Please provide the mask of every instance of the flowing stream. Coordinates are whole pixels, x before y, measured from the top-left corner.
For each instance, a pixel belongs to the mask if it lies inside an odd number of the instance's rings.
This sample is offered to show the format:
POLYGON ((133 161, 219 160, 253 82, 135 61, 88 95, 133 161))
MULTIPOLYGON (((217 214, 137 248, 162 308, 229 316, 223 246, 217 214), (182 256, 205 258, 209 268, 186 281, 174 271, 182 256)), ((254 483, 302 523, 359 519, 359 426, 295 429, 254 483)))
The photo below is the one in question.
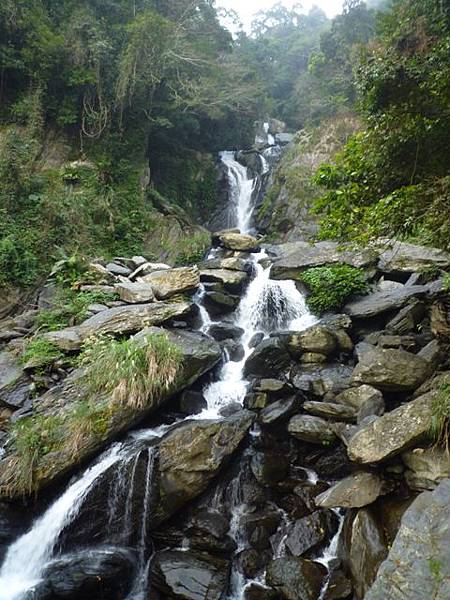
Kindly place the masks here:
MULTIPOLYGON (((128 537, 132 527, 131 515, 134 501, 134 480, 140 453, 146 441, 161 437, 167 430, 166 425, 156 429, 146 429, 131 433, 127 442, 112 445, 98 460, 72 483, 34 523, 29 531, 16 540, 9 548, 0 571, 0 600, 19 600, 39 582, 49 561, 58 556, 57 547, 62 532, 75 519, 85 500, 103 473, 112 467, 116 468, 115 479, 106 499, 110 525, 114 524, 119 512, 124 544, 130 543, 128 537)), ((235 313, 232 323, 244 331, 239 341, 243 348, 243 357, 239 361, 225 360, 217 379, 203 390, 208 406, 196 419, 218 418, 221 409, 232 403, 242 404, 248 388, 244 375, 244 363, 252 351, 252 338, 258 333, 265 337, 280 330, 302 330, 314 323, 316 319, 308 312, 303 295, 298 291, 293 281, 275 281, 270 278, 271 263, 265 250, 251 255, 253 276, 235 313)), ((231 225, 237 227, 243 233, 251 232, 258 177, 251 178, 246 167, 239 163, 234 152, 222 152, 221 159, 227 171, 230 203, 229 210, 231 225)), ((136 600, 146 597, 151 544, 147 537, 147 518, 154 466, 154 451, 149 447, 145 477, 145 486, 141 508, 142 520, 140 537, 134 545, 138 556, 137 574, 131 593, 126 600, 136 600)), ((247 511, 239 477, 232 484, 232 518, 230 534, 241 551, 246 542, 239 529, 239 518, 247 511)), ((241 600, 248 582, 233 568, 230 585, 230 600, 241 600)), ((199 307, 202 332, 207 333, 212 321, 203 304, 205 289, 201 285, 194 299, 199 307)), ((278 154, 276 148, 260 156, 262 176, 269 171, 272 158, 278 154)), ((321 562, 327 563, 335 552, 338 535, 332 541, 321 562)), ((284 539, 281 531, 276 556, 282 556, 284 552, 284 539)), ((308 472, 309 479, 314 482, 315 473, 308 472)), ((283 514, 284 527, 287 517, 283 514)), ((258 582, 264 583, 264 576, 258 582)))

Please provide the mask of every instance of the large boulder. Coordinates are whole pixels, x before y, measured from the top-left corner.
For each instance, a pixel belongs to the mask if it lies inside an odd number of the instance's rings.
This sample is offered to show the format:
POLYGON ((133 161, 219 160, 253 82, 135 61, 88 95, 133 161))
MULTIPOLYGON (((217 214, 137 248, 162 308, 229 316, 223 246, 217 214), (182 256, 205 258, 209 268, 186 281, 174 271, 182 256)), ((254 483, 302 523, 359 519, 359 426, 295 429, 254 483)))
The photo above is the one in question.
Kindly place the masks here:
POLYGON ((260 248, 260 244, 257 239, 250 235, 238 233, 232 231, 226 232, 219 232, 213 236, 213 241, 228 249, 235 251, 250 252, 257 252, 260 248))
POLYGON ((431 600, 447 600, 450 596, 450 479, 446 479, 432 492, 424 492, 419 495, 403 516, 400 528, 387 558, 379 569, 375 582, 365 596, 365 600, 431 600))
POLYGON ((336 436, 328 422, 318 417, 306 415, 298 415, 291 418, 288 425, 288 430, 291 435, 300 440, 317 444, 330 443, 336 440, 336 436))
POLYGON ((290 357, 282 340, 277 337, 269 338, 263 341, 256 347, 248 358, 244 367, 244 371, 246 375, 257 377, 278 376, 286 370, 290 363, 290 357))
POLYGON ((292 374, 292 382, 295 387, 302 392, 311 393, 316 396, 322 397, 329 393, 338 394, 350 386, 350 379, 353 370, 351 366, 341 364, 336 362, 322 366, 310 365, 302 365, 298 371, 292 374))
POLYGON ((342 507, 343 508, 359 508, 370 504, 376 500, 384 491, 385 485, 383 481, 378 475, 368 472, 360 472, 351 475, 336 484, 321 494, 316 497, 315 501, 317 506, 328 508, 342 507))
POLYGON ((284 336, 285 342, 288 350, 293 356, 298 357, 304 353, 319 353, 327 356, 332 354, 336 350, 337 346, 336 336, 325 326, 318 324, 300 332, 294 332, 284 336))
POLYGON ((141 278, 141 281, 150 284, 157 299, 164 300, 176 295, 194 291, 200 283, 200 274, 196 266, 192 267, 183 267, 166 270, 157 271, 145 276, 141 278))
POLYGON ((192 309, 192 304, 188 302, 158 303, 154 303, 122 306, 105 310, 89 318, 80 325, 53 332, 46 333, 42 336, 64 351, 72 351, 80 349, 83 341, 89 337, 112 334, 116 335, 136 332, 147 326, 159 325, 168 321, 188 315, 192 309))
POLYGON ((271 276, 275 279, 293 279, 301 272, 309 268, 327 265, 344 263, 356 267, 366 267, 372 265, 376 260, 376 255, 373 251, 365 249, 359 250, 354 250, 349 247, 343 249, 341 245, 335 242, 327 241, 312 244, 308 242, 301 241, 297 242, 291 242, 277 246, 276 250, 279 257, 274 262, 271 272, 271 276))
POLYGON ((437 448, 417 448, 407 451, 402 454, 402 460, 407 469, 405 473, 405 478, 410 488, 415 490, 422 491, 429 489, 434 489, 443 479, 450 478, 450 457, 444 448, 435 447, 437 448))
POLYGON ((442 269, 447 269, 450 265, 450 253, 444 251, 439 249, 417 245, 397 241, 392 243, 391 247, 386 249, 380 254, 378 267, 382 272, 390 274, 419 272, 424 269, 431 267, 436 267, 442 269))
POLYGON ((154 298, 153 288, 150 284, 142 282, 133 282, 123 282, 115 285, 115 290, 122 301, 132 304, 153 302, 154 298))
POLYGON ((355 368, 351 380, 351 384, 367 384, 375 387, 383 391, 402 392, 414 391, 424 382, 431 373, 431 367, 428 361, 416 355, 402 350, 370 347, 360 355, 360 361, 355 368))
POLYGON ((31 596, 40 600, 53 600, 57 599, 78 600, 123 600, 130 590, 135 564, 135 558, 129 551, 118 548, 102 548, 93 550, 82 550, 72 555, 65 556, 50 563, 45 570, 42 583, 37 585, 36 595, 31 596))
POLYGON ((312 513, 296 521, 289 528, 286 535, 285 544, 289 552, 293 556, 301 556, 310 550, 323 544, 327 539, 331 538, 336 529, 336 519, 334 514, 330 511, 317 510, 312 513))
POLYGON ((348 455, 351 460, 364 464, 376 463, 381 462, 401 453, 422 440, 428 434, 433 420, 432 409, 433 400, 436 396, 436 392, 430 392, 412 401, 407 403, 384 415, 359 430, 351 439, 348 446, 348 455))
MULTIPOLYGON (((81 462, 98 452, 109 442, 125 432, 163 405, 169 398, 179 393, 216 365, 221 359, 221 348, 215 341, 200 333, 180 330, 166 331, 170 341, 177 346, 181 354, 181 360, 177 375, 172 385, 156 396, 151 397, 144 406, 115 406, 115 410, 103 420, 101 429, 93 427, 86 430, 80 430, 77 442, 77 453, 74 458, 73 451, 65 442, 73 437, 73 425, 65 422, 64 415, 74 410, 79 404, 80 399, 89 397, 85 387, 86 383, 83 369, 76 369, 60 384, 51 389, 35 401, 35 412, 43 418, 54 414, 56 407, 62 419, 63 423, 58 433, 58 450, 39 457, 34 463, 33 476, 33 491, 37 491, 71 471, 81 462)), ((9 486, 6 477, 11 475, 11 464, 14 464, 14 454, 7 453, 0 463, 0 498, 7 498, 31 491, 19 489, 15 486, 9 486)), ((112 399, 104 394, 95 397, 97 403, 105 402, 105 406, 112 399)), ((147 333, 161 333, 166 330, 153 328, 140 334, 145 340, 147 333)))
POLYGON ((335 400, 337 403, 349 406, 359 412, 364 407, 369 404, 373 405, 377 404, 384 409, 384 402, 382 393, 377 389, 368 385, 361 385, 359 386, 350 388, 342 392, 336 396, 335 400))
POLYGON ((428 291, 428 287, 416 285, 414 286, 406 286, 400 289, 376 292, 357 300, 348 303, 343 309, 345 313, 356 319, 369 319, 381 314, 401 308, 412 298, 420 298, 425 296, 428 291))
POLYGON ((278 591, 287 600, 318 600, 326 573, 325 567, 317 563, 297 557, 284 557, 273 560, 269 565, 267 569, 266 578, 267 583, 278 591))
MULTIPOLYGON (((367 598, 366 593, 375 578, 380 565, 387 555, 387 546, 384 533, 369 509, 359 509, 355 516, 349 512, 344 523, 341 545, 341 551, 344 550, 343 562, 353 581, 355 600, 362 600, 367 598)), ((388 594, 384 600, 391 599, 388 594)))
POLYGON ((189 422, 176 428, 165 436, 159 446, 159 455, 157 485, 157 491, 158 501, 151 518, 151 524, 155 526, 169 517, 183 505, 203 492, 211 481, 230 458, 245 437, 253 421, 253 414, 244 410, 237 414, 222 420, 206 420, 194 422, 189 422))
POLYGON ((224 596, 228 581, 229 562, 225 560, 206 555, 198 554, 188 551, 173 550, 156 553, 151 565, 150 580, 151 588, 158 590, 166 598, 171 598, 183 600, 221 600, 224 596))

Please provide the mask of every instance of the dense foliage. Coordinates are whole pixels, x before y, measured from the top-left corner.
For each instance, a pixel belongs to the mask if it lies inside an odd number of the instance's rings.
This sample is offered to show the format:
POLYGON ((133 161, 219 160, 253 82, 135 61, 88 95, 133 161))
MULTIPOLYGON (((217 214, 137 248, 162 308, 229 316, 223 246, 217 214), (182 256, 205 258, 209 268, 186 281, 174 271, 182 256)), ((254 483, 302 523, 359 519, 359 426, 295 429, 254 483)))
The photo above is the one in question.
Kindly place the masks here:
POLYGON ((322 237, 363 240, 384 235, 415 239, 445 248, 450 248, 450 146, 448 142, 450 134, 450 5, 434 0, 393 0, 391 10, 381 17, 377 42, 369 46, 361 61, 357 78, 361 109, 366 123, 366 130, 350 141, 333 165, 323 165, 315 180, 329 190, 316 204, 316 211, 323 214, 321 233, 322 237))
POLYGON ((300 274, 299 280, 306 285, 311 294, 307 298, 307 302, 312 311, 317 314, 321 314, 327 311, 339 310, 345 303, 348 299, 357 294, 363 294, 368 291, 368 287, 364 271, 344 264, 310 268, 300 274))

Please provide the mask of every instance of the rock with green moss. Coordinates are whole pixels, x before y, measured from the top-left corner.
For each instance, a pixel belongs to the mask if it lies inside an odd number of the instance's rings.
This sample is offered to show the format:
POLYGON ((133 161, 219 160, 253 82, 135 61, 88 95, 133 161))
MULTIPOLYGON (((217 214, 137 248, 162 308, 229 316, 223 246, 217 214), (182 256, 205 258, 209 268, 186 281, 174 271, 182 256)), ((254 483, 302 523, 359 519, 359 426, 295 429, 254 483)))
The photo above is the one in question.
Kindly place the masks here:
POLYGON ((241 411, 235 415, 219 421, 201 421, 184 424, 169 433, 161 442, 159 446, 158 481, 157 487, 158 501, 151 520, 152 527, 168 518, 182 506, 203 492, 239 446, 252 425, 254 416, 249 411, 241 411))

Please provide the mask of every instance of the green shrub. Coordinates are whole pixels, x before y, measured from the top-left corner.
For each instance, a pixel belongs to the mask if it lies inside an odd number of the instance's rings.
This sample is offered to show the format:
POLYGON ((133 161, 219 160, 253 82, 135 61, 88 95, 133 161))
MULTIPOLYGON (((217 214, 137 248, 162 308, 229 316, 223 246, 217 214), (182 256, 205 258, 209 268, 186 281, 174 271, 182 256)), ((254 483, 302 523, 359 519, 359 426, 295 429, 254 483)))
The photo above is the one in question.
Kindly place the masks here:
POLYGON ((175 382, 181 365, 181 353, 178 347, 170 341, 166 334, 150 334, 144 339, 129 339, 117 340, 106 337, 92 340, 86 344, 80 358, 80 365, 85 367, 85 382, 88 395, 92 397, 108 394, 112 396, 112 404, 116 403, 133 409, 144 408, 150 400, 167 392, 175 382))
POLYGON ((432 421, 430 431, 430 435, 437 446, 441 446, 445 448, 448 454, 450 454, 450 383, 443 383, 440 387, 437 394, 433 400, 432 407, 432 421))
POLYGON ((211 244, 211 237, 209 233, 205 232, 196 234, 191 237, 182 238, 176 243, 179 250, 178 256, 176 260, 176 265, 180 266, 193 264, 201 261, 204 257, 211 244))
POLYGON ((49 367, 55 363, 56 361, 65 357, 64 353, 60 350, 51 342, 41 337, 34 337, 28 344, 21 358, 21 362, 24 364, 31 363, 37 372, 43 373, 47 371, 49 367))
POLYGON ((341 308, 348 298, 355 294, 362 294, 367 292, 368 288, 365 276, 364 271, 347 265, 334 265, 330 266, 312 268, 305 271, 298 276, 298 279, 305 284, 311 293, 307 300, 309 306, 313 312, 320 314, 326 311, 337 310, 341 308))

